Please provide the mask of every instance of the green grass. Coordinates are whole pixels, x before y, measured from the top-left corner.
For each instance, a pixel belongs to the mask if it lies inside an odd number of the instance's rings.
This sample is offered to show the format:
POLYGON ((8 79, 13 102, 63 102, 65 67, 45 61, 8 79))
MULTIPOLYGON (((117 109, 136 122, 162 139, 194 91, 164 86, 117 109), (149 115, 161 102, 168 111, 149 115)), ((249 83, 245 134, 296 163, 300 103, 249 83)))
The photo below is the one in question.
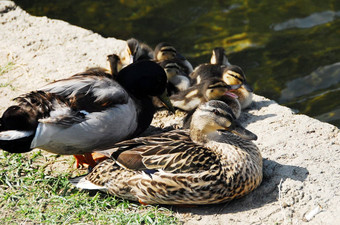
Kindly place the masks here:
POLYGON ((36 150, 31 153, 19 154, 12 154, 2 151, 0 153, 0 224, 33 224, 37 223, 50 224, 176 224, 180 223, 170 210, 162 207, 152 206, 146 206, 116 198, 99 192, 93 192, 83 191, 76 189, 68 182, 68 178, 84 172, 72 169, 72 161, 70 156, 66 156, 60 157, 36 150))
POLYGON ((7 63, 3 66, 0 66, 0 75, 2 75, 6 73, 11 70, 14 66, 14 63, 13 62, 9 62, 7 63))
MULTIPOLYGON (((4 65, 1 65, 0 68, 0 76, 8 72, 13 69, 15 64, 12 62, 8 62, 4 65)), ((0 83, 0 88, 5 87, 10 87, 14 92, 15 88, 10 82, 6 82, 4 83, 0 83)))
POLYGON ((15 88, 12 84, 8 83, 0 83, 0 88, 3 87, 10 87, 11 89, 11 90, 15 91, 15 88))

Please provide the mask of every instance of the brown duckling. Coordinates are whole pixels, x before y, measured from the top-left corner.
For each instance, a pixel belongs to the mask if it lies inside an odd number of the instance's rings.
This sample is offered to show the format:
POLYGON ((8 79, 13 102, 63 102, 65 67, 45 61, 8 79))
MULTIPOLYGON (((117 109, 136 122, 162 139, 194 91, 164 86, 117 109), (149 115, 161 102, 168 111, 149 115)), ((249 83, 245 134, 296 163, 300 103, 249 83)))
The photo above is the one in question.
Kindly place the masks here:
POLYGON ((127 40, 128 49, 130 56, 130 63, 142 60, 152 60, 153 58, 153 51, 151 47, 145 43, 143 43, 134 38, 131 38, 127 40))
POLYGON ((225 49, 222 47, 217 47, 213 49, 212 54, 210 61, 211 64, 221 65, 225 65, 230 66, 231 64, 229 62, 227 57, 225 53, 225 49))
POLYGON ((211 64, 202 64, 195 68, 194 72, 190 75, 192 82, 198 84, 207 79, 209 79, 212 77, 216 77, 221 79, 229 85, 241 85, 239 89, 233 91, 238 97, 238 101, 240 102, 242 110, 246 108, 251 104, 253 96, 253 90, 249 84, 247 83, 245 75, 243 71, 239 66, 233 65, 227 66, 223 65, 211 64))
POLYGON ((229 92, 234 89, 236 89, 241 85, 234 85, 232 86, 228 85, 223 81, 219 78, 214 77, 207 79, 199 84, 192 86, 186 90, 178 93, 178 94, 170 96, 170 100, 173 106, 182 110, 186 111, 190 111, 196 109, 199 104, 206 102, 213 99, 220 99, 223 95, 225 100, 230 98, 230 100, 235 102, 233 106, 235 106, 235 113, 239 115, 240 111, 236 106, 238 105, 237 100, 233 97, 237 97, 229 92), (227 92, 230 95, 226 95, 227 92))
POLYGON ((175 47, 170 44, 165 42, 161 42, 155 47, 154 54, 154 58, 157 62, 161 62, 167 60, 174 60, 180 67, 184 74, 189 75, 193 70, 193 68, 190 62, 175 49, 175 47))
POLYGON ((111 72, 113 79, 116 79, 119 71, 122 69, 123 65, 118 55, 114 54, 112 54, 107 56, 107 60, 108 60, 111 72))
POLYGON ((161 62, 159 62, 159 64, 165 71, 167 75, 168 81, 168 92, 169 96, 189 88, 191 83, 190 78, 182 72, 181 68, 175 60, 165 60, 161 62))
POLYGON ((253 90, 251 86, 247 83, 246 78, 246 77, 243 71, 240 67, 233 65, 224 68, 222 78, 227 84, 232 85, 242 85, 237 89, 233 90, 233 94, 234 93, 238 96, 238 100, 241 104, 241 108, 244 109, 248 107, 252 102, 253 94, 253 90))

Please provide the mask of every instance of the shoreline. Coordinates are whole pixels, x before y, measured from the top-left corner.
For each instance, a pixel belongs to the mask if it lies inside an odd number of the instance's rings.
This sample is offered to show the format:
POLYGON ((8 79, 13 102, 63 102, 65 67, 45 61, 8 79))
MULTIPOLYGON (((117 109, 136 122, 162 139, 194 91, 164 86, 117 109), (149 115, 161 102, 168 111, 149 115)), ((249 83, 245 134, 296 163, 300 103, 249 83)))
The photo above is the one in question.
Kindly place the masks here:
MULTIPOLYGON (((310 224, 336 224, 340 219, 340 189, 339 185, 340 173, 340 132, 338 128, 330 124, 318 121, 305 115, 295 114, 291 109, 279 105, 274 101, 261 96, 255 95, 251 107, 241 113, 240 122, 248 129, 258 135, 256 143, 260 150, 264 159, 264 178, 262 184, 253 192, 242 198, 223 205, 203 206, 192 208, 172 208, 181 221, 187 224, 303 224, 307 223, 305 216, 320 205, 323 210, 310 219, 310 224)), ((1 113, 12 104, 11 99, 19 95, 36 89, 51 81, 67 77, 91 67, 101 66, 107 68, 106 56, 113 53, 117 54, 125 48, 125 41, 112 38, 105 38, 91 31, 75 26, 63 21, 32 16, 27 13, 10 1, 0 1, 0 66, 10 68, 0 75, 0 109, 1 113)), ((160 111, 155 116, 152 125, 156 127, 181 126, 181 117, 160 111)))

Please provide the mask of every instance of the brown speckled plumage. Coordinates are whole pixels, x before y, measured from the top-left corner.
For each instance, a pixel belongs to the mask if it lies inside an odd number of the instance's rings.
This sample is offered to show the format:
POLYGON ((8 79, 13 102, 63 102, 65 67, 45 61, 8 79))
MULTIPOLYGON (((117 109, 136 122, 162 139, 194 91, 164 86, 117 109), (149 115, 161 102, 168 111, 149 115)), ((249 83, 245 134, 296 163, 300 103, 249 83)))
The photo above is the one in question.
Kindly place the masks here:
MULTIPOLYGON (((210 101, 199 108, 193 117, 194 122, 190 130, 176 130, 147 137, 136 138, 118 143, 113 149, 108 150, 112 157, 96 166, 92 172, 82 179, 103 187, 110 193, 119 197, 135 201, 139 200, 147 204, 209 204, 225 202, 245 195, 257 187, 262 182, 262 158, 258 148, 250 141, 221 130, 223 125, 226 129, 231 127, 233 120, 230 110, 224 111, 219 108, 215 109, 216 104, 212 107, 210 102, 219 102, 223 109, 227 105, 218 101, 210 101), (197 123, 197 117, 202 120, 197 123)), ((81 188, 87 188, 81 186, 76 185, 81 188)))

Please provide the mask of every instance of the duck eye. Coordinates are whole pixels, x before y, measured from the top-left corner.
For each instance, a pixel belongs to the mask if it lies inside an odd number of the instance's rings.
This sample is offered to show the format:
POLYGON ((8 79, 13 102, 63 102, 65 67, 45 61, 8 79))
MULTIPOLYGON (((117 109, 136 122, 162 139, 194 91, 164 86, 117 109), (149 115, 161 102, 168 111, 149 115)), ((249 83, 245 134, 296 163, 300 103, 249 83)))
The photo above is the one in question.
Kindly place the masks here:
POLYGON ((217 109, 213 109, 213 111, 212 111, 215 115, 219 115, 220 114, 218 110, 217 109))

